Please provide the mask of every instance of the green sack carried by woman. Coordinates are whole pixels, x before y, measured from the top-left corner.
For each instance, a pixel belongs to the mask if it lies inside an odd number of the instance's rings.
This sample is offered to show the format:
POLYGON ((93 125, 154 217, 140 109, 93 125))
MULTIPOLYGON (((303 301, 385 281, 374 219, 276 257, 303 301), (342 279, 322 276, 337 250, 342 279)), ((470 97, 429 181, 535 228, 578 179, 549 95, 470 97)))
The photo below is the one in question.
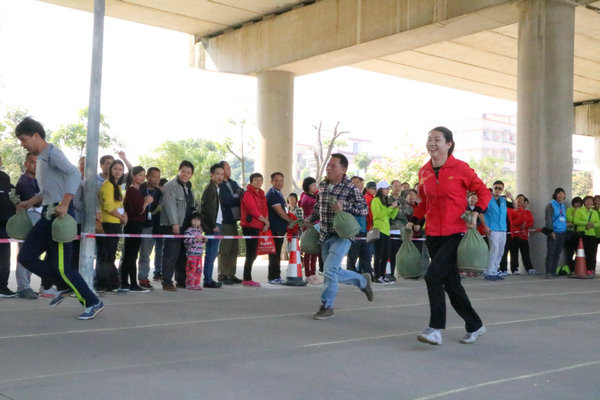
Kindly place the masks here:
POLYGON ((403 230, 402 237, 403 242, 396 255, 396 270, 400 277, 407 278, 420 278, 424 273, 426 266, 423 261, 423 257, 422 255, 412 241, 412 235, 403 230))
MULTIPOLYGON (((77 235, 77 224, 74 218, 68 214, 66 214, 62 217, 56 217, 52 223, 52 239, 56 242, 62 243, 66 243, 71 242, 76 239, 77 235)), ((49 206, 47 210, 46 217, 49 221, 55 213, 55 206, 49 206)))
MULTIPOLYGON (((9 218, 6 225, 6 231, 8 236, 14 239, 24 240, 27 236, 33 226, 30 218, 27 213, 27 210, 20 210, 14 215, 9 218)), ((20 198, 16 194, 15 188, 10 190, 9 196, 10 200, 16 205, 20 202, 20 198)))
MULTIPOLYGON (((336 210, 333 222, 334 229, 340 238, 349 239, 355 237, 360 231, 360 226, 358 222, 354 216, 348 212, 336 210)), ((332 198, 332 204, 338 201, 332 198)))
POLYGON ((466 272, 473 272, 477 273, 485 271, 488 263, 489 251, 488 247, 483 238, 475 228, 469 228, 467 232, 461 241, 458 247, 457 262, 458 270, 466 272))
POLYGON ((321 254, 321 247, 319 243, 319 232, 316 227, 311 225, 302 233, 300 241, 300 250, 306 254, 310 255, 321 254))

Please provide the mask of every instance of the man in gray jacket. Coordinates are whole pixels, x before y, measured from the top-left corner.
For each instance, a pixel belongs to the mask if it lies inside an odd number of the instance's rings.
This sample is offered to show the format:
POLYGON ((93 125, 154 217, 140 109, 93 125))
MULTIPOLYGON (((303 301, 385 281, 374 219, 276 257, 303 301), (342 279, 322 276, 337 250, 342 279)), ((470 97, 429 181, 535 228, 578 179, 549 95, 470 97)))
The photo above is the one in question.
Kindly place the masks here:
MULTIPOLYGON (((162 210, 160 219, 161 233, 179 235, 184 233, 186 228, 190 225, 192 212, 195 210, 195 203, 190 180, 194 172, 194 165, 190 162, 185 160, 180 163, 178 175, 163 186, 162 191, 163 195, 161 200, 162 210)), ((177 291, 172 279, 174 271, 178 287, 185 287, 185 279, 186 275, 185 270, 186 259, 182 239, 164 239, 162 282, 163 290, 170 291, 177 291)))

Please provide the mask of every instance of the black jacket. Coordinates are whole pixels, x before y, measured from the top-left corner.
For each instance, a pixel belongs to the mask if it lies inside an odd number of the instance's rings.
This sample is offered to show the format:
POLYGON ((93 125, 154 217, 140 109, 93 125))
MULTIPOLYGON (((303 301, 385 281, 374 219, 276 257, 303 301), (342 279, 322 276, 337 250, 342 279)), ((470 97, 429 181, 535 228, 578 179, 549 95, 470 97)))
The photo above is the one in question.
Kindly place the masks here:
POLYGON ((201 225, 202 229, 208 234, 212 234, 214 229, 217 225, 216 222, 219 205, 219 196, 216 185, 211 180, 204 190, 201 201, 200 212, 202 220, 201 225))
POLYGON ((0 221, 4 222, 8 220, 11 216, 16 213, 15 206, 9 198, 10 192, 14 187, 10 182, 10 177, 4 172, 0 170, 0 221))
POLYGON ((223 223, 228 224, 236 223, 240 217, 240 202, 243 191, 239 186, 236 181, 229 179, 229 181, 232 190, 230 190, 226 182, 222 182, 219 186, 219 192, 223 218, 223 223), (236 209, 237 208, 236 215, 235 217, 231 209, 236 209), (239 197, 233 197, 237 193, 239 197))

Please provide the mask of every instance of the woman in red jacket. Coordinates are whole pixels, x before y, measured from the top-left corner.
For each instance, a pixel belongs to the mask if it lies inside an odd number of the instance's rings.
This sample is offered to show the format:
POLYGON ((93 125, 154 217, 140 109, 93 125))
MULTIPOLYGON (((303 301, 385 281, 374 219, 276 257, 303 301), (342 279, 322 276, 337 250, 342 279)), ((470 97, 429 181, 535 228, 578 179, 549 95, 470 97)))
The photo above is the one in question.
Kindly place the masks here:
POLYGON ((533 216, 531 212, 523 207, 526 199, 523 194, 519 194, 515 200, 515 209, 508 209, 508 216, 510 221, 511 233, 510 255, 511 261, 511 271, 513 275, 519 275, 519 251, 520 249, 525 269, 529 275, 534 275, 539 274, 534 268, 531 261, 529 253, 529 244, 528 240, 529 234, 529 229, 533 226, 534 222, 533 216))
MULTIPOLYGON (((268 209, 267 202, 265 194, 261 187, 263 183, 263 176, 259 173, 252 173, 249 178, 250 184, 247 185, 246 192, 243 194, 241 202, 241 225, 244 236, 257 236, 260 231, 265 231, 269 230, 268 209)), ((257 256, 256 252, 258 244, 258 239, 253 238, 251 239, 245 239, 246 247, 246 256, 244 268, 242 285, 260 287, 259 283, 252 280, 251 276, 253 263, 257 256)))
POLYGON ((428 328, 417 337, 419 341, 435 345, 442 344, 441 329, 445 329, 446 319, 446 304, 444 291, 447 292, 451 303, 456 312, 465 320, 466 333, 460 342, 467 344, 475 342, 478 336, 486 332, 486 328, 473 308, 461 283, 457 263, 457 248, 468 227, 460 217, 465 211, 465 201, 467 192, 476 192, 478 200, 472 212, 472 220, 469 226, 476 226, 478 214, 484 211, 491 198, 490 192, 468 164, 453 157, 452 152, 455 145, 452 132, 447 127, 437 127, 429 132, 426 146, 431 159, 419 170, 419 195, 422 200, 415 209, 412 219, 407 225, 407 229, 418 228, 423 218, 427 216, 426 242, 431 258, 431 262, 425 275, 430 306, 430 320, 428 328))

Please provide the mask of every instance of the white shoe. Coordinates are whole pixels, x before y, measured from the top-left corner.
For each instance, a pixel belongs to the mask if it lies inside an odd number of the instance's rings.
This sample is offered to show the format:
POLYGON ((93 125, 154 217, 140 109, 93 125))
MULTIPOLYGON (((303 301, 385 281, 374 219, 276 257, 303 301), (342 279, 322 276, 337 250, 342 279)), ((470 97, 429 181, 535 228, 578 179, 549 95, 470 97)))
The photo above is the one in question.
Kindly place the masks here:
POLYGON ((442 343, 442 339, 441 330, 428 327, 428 328, 423 331, 423 333, 419 334, 417 338, 420 342, 425 343, 427 343, 433 345, 441 345, 442 343))
POLYGON ((482 325, 479 329, 473 332, 467 332, 461 340, 460 342, 464 344, 471 344, 475 342, 479 336, 485 334, 487 330, 486 327, 482 325))

